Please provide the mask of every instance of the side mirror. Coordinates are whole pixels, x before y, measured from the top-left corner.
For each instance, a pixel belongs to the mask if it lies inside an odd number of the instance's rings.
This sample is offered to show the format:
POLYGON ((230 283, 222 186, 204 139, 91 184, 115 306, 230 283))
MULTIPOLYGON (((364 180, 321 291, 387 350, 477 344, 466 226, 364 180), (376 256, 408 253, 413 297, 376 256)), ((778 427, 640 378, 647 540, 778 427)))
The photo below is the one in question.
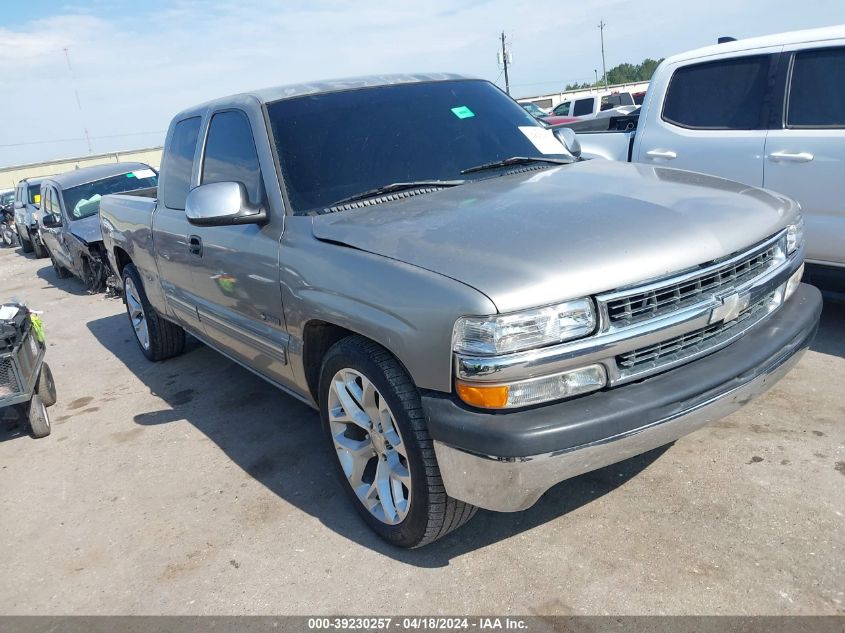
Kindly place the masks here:
POLYGON ((62 226, 62 221, 60 216, 56 214, 45 214, 42 218, 42 223, 43 227, 48 228, 57 228, 62 226))
POLYGON ((566 148, 576 159, 580 159, 581 153, 581 147, 576 134, 572 129, 566 127, 563 127, 555 129, 555 134, 561 142, 566 148))
POLYGON ((23 209, 24 207, 23 201, 17 200, 14 202, 14 209, 23 209))
POLYGON ((246 224, 260 224, 266 222, 267 214, 265 209, 250 204, 245 186, 238 182, 217 182, 198 186, 189 192, 185 205, 185 213, 189 222, 198 226, 216 226, 246 224))

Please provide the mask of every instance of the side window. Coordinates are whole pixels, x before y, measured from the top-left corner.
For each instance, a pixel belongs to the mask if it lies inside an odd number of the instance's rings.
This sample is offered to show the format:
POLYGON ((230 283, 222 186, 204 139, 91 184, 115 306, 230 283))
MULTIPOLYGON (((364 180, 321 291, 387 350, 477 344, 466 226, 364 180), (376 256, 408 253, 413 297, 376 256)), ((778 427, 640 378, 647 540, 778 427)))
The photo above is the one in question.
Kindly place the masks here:
POLYGON ((593 105, 594 101, 593 98, 588 98, 575 101, 572 116, 581 116, 591 114, 593 111, 593 105))
POLYGON ((162 198, 166 207, 173 209, 185 209, 185 200, 190 189, 193 160, 201 123, 201 117, 192 117, 178 122, 175 126, 171 141, 163 158, 162 169, 165 175, 163 186, 162 198))
POLYGON ((261 203, 261 176, 258 158, 251 129, 247 117, 240 111, 225 111, 213 115, 209 127, 204 156, 201 183, 228 182, 239 182, 244 184, 251 203, 257 205, 261 203))
POLYGON ((796 128, 845 128, 845 48, 801 51, 794 58, 787 112, 787 127, 796 128))
POLYGON ((46 214, 50 214, 54 213, 52 205, 52 200, 50 194, 51 190, 49 187, 45 187, 42 189, 43 209, 46 214))
POLYGON ((571 105, 571 102, 566 102, 559 105, 554 111, 555 115, 562 116, 569 116, 570 109, 571 105))
POLYGON ((766 128, 763 122, 763 108, 767 89, 770 55, 728 59, 692 65, 678 69, 671 78, 663 108, 663 120, 688 128, 731 130, 749 130, 766 128))
POLYGON ((47 189, 47 201, 44 203, 47 204, 49 208, 48 212, 61 216, 61 208, 56 190, 51 187, 47 189))

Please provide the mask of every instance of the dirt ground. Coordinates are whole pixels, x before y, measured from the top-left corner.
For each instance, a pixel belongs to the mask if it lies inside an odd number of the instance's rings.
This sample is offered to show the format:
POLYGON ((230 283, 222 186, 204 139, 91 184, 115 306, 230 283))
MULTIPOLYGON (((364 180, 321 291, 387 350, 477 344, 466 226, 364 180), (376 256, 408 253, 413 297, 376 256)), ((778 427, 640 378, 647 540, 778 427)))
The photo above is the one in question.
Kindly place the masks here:
POLYGON ((184 356, 151 365, 137 349, 120 300, 87 294, 78 280, 57 280, 48 261, 0 248, 0 299, 17 298, 42 311, 60 400, 50 411, 55 429, 50 437, 34 441, 10 415, 0 423, 0 613, 9 614, 642 614, 844 614, 845 605, 845 308, 828 303, 817 341, 794 370, 770 392, 735 415, 657 451, 558 485, 531 510, 516 514, 479 513, 471 523, 444 540, 418 551, 397 551, 378 540, 359 519, 336 482, 314 412, 194 340, 184 356))

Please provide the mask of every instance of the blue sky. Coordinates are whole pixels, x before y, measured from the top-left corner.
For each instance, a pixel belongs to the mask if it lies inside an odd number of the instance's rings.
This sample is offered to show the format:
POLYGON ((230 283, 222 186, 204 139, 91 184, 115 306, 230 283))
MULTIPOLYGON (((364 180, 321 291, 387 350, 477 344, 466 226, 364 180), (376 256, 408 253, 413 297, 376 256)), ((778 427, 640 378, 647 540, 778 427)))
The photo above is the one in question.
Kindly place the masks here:
POLYGON ((657 58, 713 43, 720 34, 747 37, 790 30, 845 23, 845 1, 834 0, 799 3, 783 0, 710 0, 706 3, 659 0, 594 0, 587 2, 488 0, 437 0, 396 2, 325 0, 224 0, 126 1, 122 0, 4 2, 0 32, 0 70, 6 97, 0 101, 0 167, 88 153, 82 130, 87 128, 94 153, 161 144, 170 116, 186 106, 225 94, 276 84, 373 73, 428 71, 460 72, 502 82, 496 60, 498 33, 504 28, 512 44, 511 88, 516 97, 556 91, 568 82, 593 80, 593 69, 602 69, 597 23, 604 19, 607 65, 657 58), (73 71, 69 71, 63 49, 68 48, 73 71))

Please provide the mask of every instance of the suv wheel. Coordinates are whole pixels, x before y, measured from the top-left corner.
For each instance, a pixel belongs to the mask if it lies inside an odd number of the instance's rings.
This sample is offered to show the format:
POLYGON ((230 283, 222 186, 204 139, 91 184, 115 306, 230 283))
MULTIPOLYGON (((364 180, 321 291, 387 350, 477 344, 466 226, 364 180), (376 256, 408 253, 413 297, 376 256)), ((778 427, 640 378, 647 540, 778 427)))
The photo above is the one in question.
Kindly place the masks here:
POLYGON ((351 336, 336 343, 328 352, 323 362, 319 390, 319 402, 323 426, 331 447, 342 484, 360 515, 376 533, 392 544, 407 548, 419 547, 438 539, 467 522, 476 513, 476 507, 449 497, 444 488, 422 410, 418 391, 396 359, 381 346, 360 336, 351 336))
POLYGON ((30 240, 28 232, 22 231, 19 235, 22 253, 31 253, 33 250, 33 246, 30 240))

